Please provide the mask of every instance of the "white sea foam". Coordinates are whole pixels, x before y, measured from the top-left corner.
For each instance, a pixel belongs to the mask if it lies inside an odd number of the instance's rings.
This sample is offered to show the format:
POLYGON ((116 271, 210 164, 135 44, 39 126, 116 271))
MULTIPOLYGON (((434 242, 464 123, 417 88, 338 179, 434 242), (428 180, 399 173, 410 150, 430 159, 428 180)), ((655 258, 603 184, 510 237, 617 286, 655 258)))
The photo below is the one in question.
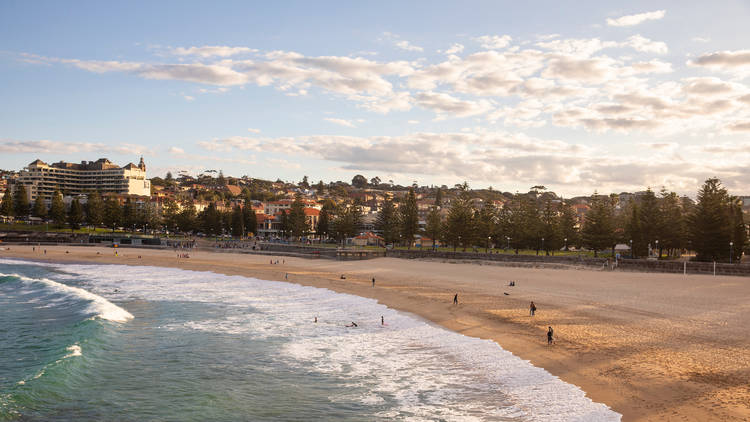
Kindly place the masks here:
POLYGON ((358 402, 379 406, 384 403, 397 403, 396 409, 385 405, 378 417, 411 420, 498 420, 585 421, 619 421, 622 416, 602 404, 591 401, 582 390, 515 356, 491 341, 463 336, 385 307, 373 300, 322 289, 243 277, 165 268, 87 265, 59 265, 60 269, 88 280, 93 292, 110 296, 115 288, 119 290, 118 298, 169 301, 188 301, 220 304, 226 309, 221 318, 199 319, 170 324, 166 329, 213 331, 278 342, 280 349, 275 358, 304 371, 314 371, 341 379, 349 393, 347 397, 329 397, 333 401, 358 402), (358 322, 358 328, 344 327, 352 321, 358 322), (380 326, 380 315, 385 317, 386 326, 380 326))
POLYGON ((82 356, 82 350, 80 346, 76 343, 66 348, 66 350, 70 352, 70 353, 63 357, 66 358, 80 356, 82 356))
MULTIPOLYGON (((90 303, 87 308, 86 312, 95 314, 100 318, 116 322, 124 322, 133 319, 133 315, 126 310, 112 303, 103 297, 81 288, 64 284, 45 278, 32 278, 16 274, 8 274, 17 277, 22 281, 26 283, 40 283, 45 285, 45 287, 59 293, 70 296, 74 296, 89 301, 90 303)), ((50 299, 49 302, 59 302, 60 300, 50 299)), ((7 274, 0 274, 1 275, 9 275, 7 274)))

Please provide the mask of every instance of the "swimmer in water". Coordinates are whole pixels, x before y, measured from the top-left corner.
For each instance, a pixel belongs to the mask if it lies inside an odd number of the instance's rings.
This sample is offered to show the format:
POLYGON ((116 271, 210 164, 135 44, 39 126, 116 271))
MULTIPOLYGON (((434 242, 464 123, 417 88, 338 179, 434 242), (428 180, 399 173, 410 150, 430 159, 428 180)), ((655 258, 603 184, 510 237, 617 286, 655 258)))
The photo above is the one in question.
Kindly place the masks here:
POLYGON ((358 325, 354 322, 352 320, 351 324, 345 326, 350 327, 358 327, 358 325))

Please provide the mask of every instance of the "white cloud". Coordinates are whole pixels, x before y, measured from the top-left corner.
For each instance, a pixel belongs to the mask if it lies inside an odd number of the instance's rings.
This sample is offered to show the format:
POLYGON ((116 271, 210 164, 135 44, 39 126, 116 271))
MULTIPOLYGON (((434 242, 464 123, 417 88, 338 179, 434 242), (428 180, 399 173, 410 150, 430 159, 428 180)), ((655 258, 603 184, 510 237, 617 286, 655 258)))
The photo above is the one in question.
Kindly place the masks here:
POLYGON ((168 150, 169 153, 175 155, 181 155, 185 154, 185 150, 183 148, 171 146, 168 150))
POLYGON ((737 51, 723 51, 706 54, 700 56, 696 59, 688 62, 689 65, 698 66, 703 66, 719 70, 733 70, 750 68, 750 50, 739 50, 737 51))
POLYGON ((192 47, 186 48, 180 47, 169 50, 172 54, 180 56, 196 56, 204 58, 215 57, 228 57, 241 54, 253 53, 259 50, 246 47, 213 46, 205 46, 197 47, 192 47))
POLYGON ((458 54, 464 51, 464 46, 461 44, 457 43, 453 43, 447 50, 443 51, 444 54, 448 54, 449 55, 454 54, 458 54))
MULTIPOLYGON (((410 175, 439 175, 446 180, 467 180, 471 182, 526 186, 531 181, 549 186, 558 192, 589 193, 595 190, 606 191, 638 190, 646 186, 667 186, 678 191, 694 193, 702 181, 711 176, 720 176, 728 187, 742 183, 745 172, 736 170, 750 163, 750 146, 730 144, 698 149, 680 148, 670 142, 639 143, 638 147, 652 149, 651 155, 642 158, 632 153, 614 152, 609 144, 600 149, 563 141, 542 139, 500 131, 474 130, 465 131, 444 133, 422 132, 397 136, 375 136, 369 137, 317 135, 253 140, 253 148, 260 151, 282 151, 291 156, 299 156, 300 162, 310 157, 335 163, 343 170, 376 172, 406 178, 410 175), (743 154, 729 165, 725 159, 730 147, 743 154), (682 151, 687 158, 675 155, 676 150, 682 151)), ((232 150, 237 143, 237 139, 215 139, 207 143, 214 146, 211 150, 232 150)), ((748 130, 750 126, 738 121, 736 130, 748 130)))
POLYGON ((260 129, 252 128, 247 128, 248 132, 255 133, 256 133, 256 134, 261 132, 261 130, 260 129))
POLYGON ((467 117, 486 113, 492 109, 492 104, 486 100, 470 101, 472 100, 462 100, 448 94, 433 92, 423 92, 416 95, 416 100, 420 106, 434 111, 443 117, 449 116, 454 117, 467 117))
POLYGON ((627 45, 640 52, 660 54, 665 54, 669 51, 666 43, 657 41, 653 41, 640 35, 633 35, 627 39, 627 41, 623 44, 627 45))
POLYGON ((473 38, 473 40, 479 42, 483 48, 490 49, 500 49, 504 48, 508 46, 513 39, 508 35, 496 36, 498 35, 484 35, 477 37, 473 38))
POLYGON ((403 50, 407 51, 411 51, 422 52, 424 49, 421 47, 412 44, 405 40, 401 40, 396 42, 395 41, 395 46, 403 50))
POLYGON ((354 123, 350 120, 343 119, 337 118, 324 118, 324 120, 334 124, 346 127, 354 128, 356 127, 354 123))
POLYGON ((618 43, 611 41, 603 41, 596 38, 592 38, 590 39, 556 39, 549 41, 540 42, 536 43, 536 46, 562 54, 584 58, 590 57, 595 53, 605 48, 609 48, 618 46, 618 43))
POLYGON ((608 25, 613 26, 621 27, 632 26, 637 25, 649 20, 660 20, 665 16, 666 12, 664 9, 655 11, 631 15, 627 15, 620 17, 616 19, 608 18, 606 21, 608 25))
POLYGON ((120 143, 112 145, 102 143, 80 142, 65 142, 46 140, 32 140, 28 141, 8 140, 2 140, 0 143, 0 152, 10 154, 48 153, 49 154, 74 154, 88 152, 104 153, 105 154, 112 153, 126 155, 149 155, 153 154, 153 149, 142 145, 126 143, 120 143))
POLYGON ((195 99, 195 97, 188 95, 183 95, 183 98, 187 101, 194 101, 195 99))
POLYGON ((708 37, 694 37, 693 36, 692 41, 702 43, 706 43, 711 41, 712 40, 708 37))
POLYGON ((407 123, 412 124, 418 124, 421 122, 417 120, 408 120, 407 123))

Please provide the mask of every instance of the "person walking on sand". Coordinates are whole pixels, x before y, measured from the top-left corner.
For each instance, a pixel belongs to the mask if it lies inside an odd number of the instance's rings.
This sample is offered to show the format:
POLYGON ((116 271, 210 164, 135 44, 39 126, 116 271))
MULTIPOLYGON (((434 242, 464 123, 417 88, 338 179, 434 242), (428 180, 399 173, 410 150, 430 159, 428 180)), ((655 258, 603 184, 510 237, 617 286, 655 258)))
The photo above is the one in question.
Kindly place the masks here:
POLYGON ((533 301, 531 301, 529 309, 530 309, 530 316, 532 316, 532 318, 535 314, 536 309, 537 309, 533 301))
POLYGON ((554 341, 553 336, 554 332, 551 326, 548 327, 547 337, 548 341, 548 345, 550 344, 554 344, 554 341))
POLYGON ((375 277, 373 277, 372 280, 372 287, 375 287, 375 277))
POLYGON ((454 296, 453 300, 453 304, 456 305, 458 305, 458 295, 457 292, 454 296))

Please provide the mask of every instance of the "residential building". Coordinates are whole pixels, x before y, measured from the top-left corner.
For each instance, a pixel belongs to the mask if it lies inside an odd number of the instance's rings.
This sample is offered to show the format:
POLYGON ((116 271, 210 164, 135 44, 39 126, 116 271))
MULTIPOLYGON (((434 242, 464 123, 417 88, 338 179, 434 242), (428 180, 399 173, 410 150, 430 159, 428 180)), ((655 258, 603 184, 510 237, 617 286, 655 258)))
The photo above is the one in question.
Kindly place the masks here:
POLYGON ((150 181, 146 176, 146 166, 142 157, 138 166, 131 163, 122 167, 117 166, 105 158, 92 162, 83 161, 79 164, 59 162, 50 165, 38 159, 31 163, 19 173, 17 183, 25 186, 30 201, 36 200, 37 196, 41 196, 46 200, 50 201, 54 192, 59 189, 64 195, 80 195, 95 191, 125 195, 150 196, 150 181))

